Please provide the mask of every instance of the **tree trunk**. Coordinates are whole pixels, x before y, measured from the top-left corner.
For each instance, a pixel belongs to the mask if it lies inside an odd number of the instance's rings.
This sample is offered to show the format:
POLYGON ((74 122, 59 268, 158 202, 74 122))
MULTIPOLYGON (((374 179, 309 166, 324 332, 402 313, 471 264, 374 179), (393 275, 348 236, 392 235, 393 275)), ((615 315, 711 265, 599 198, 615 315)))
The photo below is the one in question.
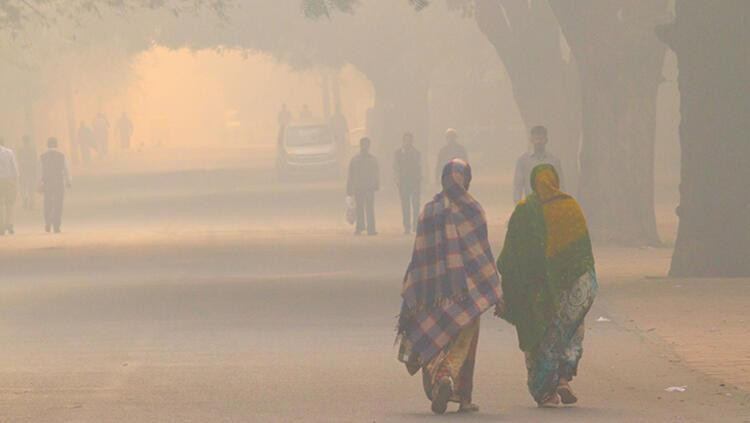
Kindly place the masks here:
POLYGON ((69 147, 70 157, 73 164, 79 164, 79 148, 77 140, 77 134, 75 113, 74 100, 71 86, 69 80, 66 83, 64 90, 64 101, 66 112, 66 117, 68 129, 69 147))
POLYGON ((659 245, 659 239, 656 226, 654 206, 654 139, 657 93, 666 50, 653 34, 655 25, 666 18, 668 0, 619 1, 583 0, 576 2, 549 0, 578 64, 581 82, 582 116, 583 123, 579 188, 579 197, 587 215, 592 235, 596 240, 627 245, 659 245))
POLYGON ((424 75, 415 75, 411 77, 402 73, 399 78, 371 78, 375 89, 375 121, 367 130, 373 138, 375 152, 381 158, 384 180, 390 180, 387 170, 391 168, 391 162, 394 152, 401 144, 402 137, 405 132, 410 132, 414 135, 415 145, 422 153, 423 161, 423 171, 429 171, 429 159, 433 154, 435 149, 429 139, 429 83, 424 75))
POLYGON ((578 184, 580 133, 580 93, 576 65, 565 60, 561 48, 561 36, 559 26, 547 3, 542 1, 529 2, 525 0, 476 0, 476 19, 480 29, 495 48, 505 67, 511 81, 515 100, 527 130, 537 125, 547 126, 550 138, 550 148, 562 161, 566 178, 566 190, 576 192, 578 184))
POLYGON ((582 84, 583 142, 581 153, 581 169, 579 191, 579 199, 587 214, 591 230, 596 240, 630 245, 658 245, 659 241, 656 227, 654 205, 654 137, 658 83, 655 77, 645 86, 631 79, 631 75, 613 66, 607 71, 602 71, 601 63, 592 64, 582 60, 582 84))
POLYGON ((659 29, 659 35, 676 53, 679 64, 678 82, 681 95, 681 114, 680 135, 682 162, 679 215, 679 229, 670 274, 675 277, 750 277, 750 165, 750 118, 750 58, 745 45, 750 38, 750 2, 743 0, 723 0, 719 2, 706 2, 691 0, 678 0, 676 7, 676 18, 673 24, 659 29))

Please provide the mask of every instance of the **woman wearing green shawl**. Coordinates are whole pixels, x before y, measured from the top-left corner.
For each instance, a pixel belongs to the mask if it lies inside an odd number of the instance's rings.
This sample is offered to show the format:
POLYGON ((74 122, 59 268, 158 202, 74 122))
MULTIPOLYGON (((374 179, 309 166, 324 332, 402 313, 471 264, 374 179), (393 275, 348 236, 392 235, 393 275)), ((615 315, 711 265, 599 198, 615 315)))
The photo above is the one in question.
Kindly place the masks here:
POLYGON ((510 220, 503 250, 497 262, 502 279, 504 299, 496 308, 496 314, 516 326, 520 349, 525 352, 528 375, 528 387, 533 397, 540 406, 576 403, 577 399, 569 384, 577 372, 577 366, 582 354, 582 343, 584 331, 584 319, 593 302, 598 287, 596 279, 591 243, 585 219, 578 203, 571 196, 560 191, 558 174, 552 165, 541 165, 534 168, 531 177, 532 194, 518 204, 510 220))

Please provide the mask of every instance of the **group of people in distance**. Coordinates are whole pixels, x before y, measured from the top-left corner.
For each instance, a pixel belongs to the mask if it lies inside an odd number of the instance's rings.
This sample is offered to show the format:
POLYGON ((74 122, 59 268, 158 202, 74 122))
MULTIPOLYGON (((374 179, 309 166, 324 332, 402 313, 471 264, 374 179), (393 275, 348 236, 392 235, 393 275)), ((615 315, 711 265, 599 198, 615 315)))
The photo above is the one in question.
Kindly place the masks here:
MULTIPOLYGON (((366 230, 368 235, 377 235, 374 202, 375 193, 380 187, 380 172, 377 158, 370 152, 371 142, 370 138, 361 138, 360 143, 360 152, 351 159, 349 166, 347 184, 347 196, 353 197, 356 208, 356 222, 355 235, 360 235, 366 230)), ((414 135, 408 132, 403 135, 401 147, 395 151, 393 162, 394 179, 398 187, 402 209, 404 233, 410 234, 416 229, 418 220, 421 196, 422 176, 422 163, 421 154, 414 145, 414 135)), ((468 162, 468 155, 464 146, 458 142, 458 135, 456 131, 449 128, 446 132, 446 143, 441 149, 438 155, 437 179, 439 182, 442 163, 445 163, 454 158, 458 158, 468 162)))
MULTIPOLYGON (((401 198, 405 233, 417 229, 413 253, 403 281, 402 304, 398 320, 399 358, 411 375, 421 370, 424 388, 434 413, 443 414, 450 402, 459 403, 458 412, 476 412, 479 407, 472 402, 473 377, 481 314, 494 306, 494 313, 516 327, 519 348, 525 353, 529 391, 538 405, 545 407, 576 403, 578 398, 569 384, 576 375, 581 356, 585 317, 592 305, 598 289, 591 242, 584 214, 574 198, 562 191, 562 169, 558 160, 546 151, 547 129, 540 126, 531 129, 530 140, 535 150, 519 158, 514 179, 514 194, 517 204, 509 222, 502 253, 495 259, 489 243, 487 221, 483 208, 469 192, 472 176, 467 154, 453 129, 446 132, 446 143, 438 157, 439 180, 443 188, 419 213, 421 161, 410 133, 403 137, 403 146, 395 152, 394 167, 401 198)), ((351 160, 347 190, 357 204, 357 233, 376 234, 373 201, 374 193, 379 187, 377 160, 369 151, 370 140, 362 139, 360 154, 351 160)))
POLYGON ((30 137, 24 137, 22 146, 17 157, 13 150, 5 146, 4 140, 0 137, 0 236, 15 234, 14 221, 16 200, 20 191, 25 208, 29 209, 33 208, 36 191, 43 195, 44 203, 44 209, 45 231, 50 232, 60 233, 61 229, 63 205, 65 190, 71 186, 71 178, 66 158, 64 154, 58 150, 58 142, 56 138, 50 138, 47 142, 47 151, 36 158, 36 148, 30 137), (35 165, 39 162, 39 168, 35 165))
MULTIPOLYGON (((84 163, 90 162, 93 150, 101 157, 108 156, 110 145, 109 137, 110 129, 110 123, 106 116, 102 113, 98 113, 95 117, 90 125, 83 121, 80 122, 77 133, 77 142, 81 158, 84 163)), ((123 112, 114 128, 120 143, 121 150, 129 150, 131 146, 131 142, 134 131, 134 125, 127 113, 123 112)))
MULTIPOLYGON (((377 158, 370 152, 371 142, 369 138, 362 138, 360 142, 360 152, 351 159, 349 166, 347 184, 347 196, 354 199, 356 210, 356 224, 355 235, 360 235, 366 230, 369 235, 377 235, 374 202, 375 194, 380 188, 380 172, 377 158)), ((402 146, 395 151, 393 161, 393 174, 399 193, 402 210, 404 233, 411 234, 416 229, 420 208, 422 180, 422 161, 421 154, 414 144, 414 135, 408 132, 403 135, 402 146)), ((561 188, 564 189, 563 169, 559 159, 547 151, 548 136, 546 127, 536 126, 530 130, 530 141, 534 151, 523 154, 517 161, 513 184, 513 198, 516 203, 532 192, 528 176, 536 165, 543 164, 551 164, 558 172, 561 188)), ((438 153, 435 171, 435 181, 440 183, 444 164, 453 159, 460 159, 469 163, 469 158, 466 148, 458 141, 458 133, 453 129, 448 129, 445 134, 446 142, 438 153)))

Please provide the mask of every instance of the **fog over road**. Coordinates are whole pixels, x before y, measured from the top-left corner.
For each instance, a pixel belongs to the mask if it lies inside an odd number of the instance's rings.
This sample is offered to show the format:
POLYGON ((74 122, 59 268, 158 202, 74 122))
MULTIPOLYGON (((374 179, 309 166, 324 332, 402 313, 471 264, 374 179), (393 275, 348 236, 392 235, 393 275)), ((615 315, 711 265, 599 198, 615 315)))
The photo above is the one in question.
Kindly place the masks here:
MULTIPOLYGON (((412 238, 401 235, 394 193, 381 193, 381 236, 354 238, 344 223, 341 184, 326 181, 276 184, 267 170, 223 170, 81 178, 71 193, 68 223, 59 237, 41 233, 36 216, 22 215, 17 236, 0 241, 0 421, 92 422, 127 421, 385 422, 447 420, 432 416, 418 377, 410 377, 395 358, 394 331, 402 276, 410 256, 412 238)), ((611 249, 597 250, 601 291, 589 318, 580 376, 573 382, 582 401, 574 408, 538 409, 526 392, 524 362, 512 327, 488 314, 482 318, 474 396, 482 412, 460 417, 460 421, 641 422, 750 422, 749 395, 685 364, 664 341, 638 329, 628 308, 609 306, 623 301, 620 286, 628 282, 611 249), (671 385, 688 386, 685 393, 664 392, 671 385)), ((494 251, 498 254, 505 220, 510 211, 508 187, 480 177, 476 184, 477 197, 487 205, 494 251)), ((632 273, 643 279, 667 254, 656 253, 657 263, 632 273)))

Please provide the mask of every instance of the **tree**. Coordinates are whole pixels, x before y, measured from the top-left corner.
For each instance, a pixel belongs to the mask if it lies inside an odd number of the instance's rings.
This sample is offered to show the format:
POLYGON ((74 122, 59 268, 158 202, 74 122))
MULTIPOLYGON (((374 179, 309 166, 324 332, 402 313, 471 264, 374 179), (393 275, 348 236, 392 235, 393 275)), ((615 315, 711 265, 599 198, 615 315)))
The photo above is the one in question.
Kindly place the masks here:
MULTIPOLYGON (((76 121, 74 94, 83 85, 95 86, 99 96, 116 87, 129 76, 128 63, 133 54, 150 47, 154 31, 144 23, 144 11, 162 16, 166 11, 170 16, 196 15, 205 9, 224 21, 227 17, 227 10, 234 0, 104 0, 95 2, 90 0, 1 0, 0 5, 0 34, 7 35, 0 37, 0 56, 4 58, 0 70, 5 76, 0 83, 7 99, 15 99, 4 104, 7 109, 0 113, 10 120, 20 106, 26 110, 25 116, 34 117, 36 110, 45 110, 59 98, 63 98, 67 116, 69 144, 73 161, 77 160, 78 150, 75 145, 76 121), (139 19, 127 19, 138 14, 139 19)), ((23 133, 32 134, 36 131, 33 118, 28 118, 23 133)))
MULTIPOLYGON (((479 28, 494 47, 511 81, 515 100, 527 129, 542 124, 547 126, 554 141, 553 149, 561 156, 567 178, 567 189, 575 191, 578 177, 578 154, 580 142, 580 97, 578 85, 577 67, 562 56, 560 28, 546 1, 510 0, 445 0, 449 7, 463 11, 464 16, 474 17, 479 28)), ((354 0, 325 1, 321 0, 303 0, 303 9, 306 15, 312 17, 329 16, 335 10, 351 13, 358 2, 354 0)), ((408 0, 417 11, 431 4, 426 0, 408 0)))
POLYGON ((658 35, 677 55, 679 66, 678 82, 681 95, 681 116, 680 133, 682 168, 680 189, 679 228, 670 274, 674 277, 750 277, 750 165, 750 118, 750 56, 744 43, 750 41, 750 2, 743 0, 726 0, 719 2, 706 2, 694 0, 678 0, 676 4, 676 19, 671 25, 659 27, 658 35))
POLYGON ((580 143, 580 100, 578 75, 576 65, 563 57, 560 28, 555 17, 546 1, 510 0, 474 0, 474 15, 478 26, 495 48, 505 67, 511 81, 515 100, 527 129, 537 125, 546 125, 553 140, 552 148, 560 155, 566 177, 567 190, 575 193, 578 177, 578 155, 580 143))
POLYGON ((582 120, 582 142, 580 162, 579 197, 586 212, 594 238, 601 241, 635 245, 659 245, 654 208, 654 139, 657 89, 662 79, 661 73, 666 49, 655 37, 654 28, 668 18, 668 0, 548 0, 558 20, 577 63, 581 80, 582 120))
MULTIPOLYGON (((329 2, 304 0, 295 8, 304 12, 301 16, 316 17, 329 16, 325 19, 302 19, 306 22, 295 21, 294 30, 285 29, 285 34, 265 40, 270 34, 257 34, 252 31, 238 32, 236 41, 229 44, 265 51, 286 62, 301 67, 320 65, 337 66, 352 64, 367 76, 372 83, 375 93, 375 105, 371 115, 369 132, 385 150, 378 150, 387 158, 391 158, 391 149, 397 145, 404 131, 412 131, 419 143, 429 142, 429 89, 433 70, 442 63, 464 55, 467 38, 481 36, 474 26, 443 7, 437 7, 418 15, 407 2, 389 3, 375 0, 360 2, 342 0, 329 2), (345 13, 353 11, 356 4, 358 13, 345 13)), ((290 20, 290 6, 274 3, 273 10, 263 10, 266 22, 290 20), (285 17, 277 16, 287 12, 285 17)), ((250 26, 245 22, 257 16, 233 16, 233 23, 246 28, 250 26)))
POLYGON ((0 30, 9 31, 15 36, 24 32, 29 25, 41 25, 48 26, 57 25, 60 21, 78 22, 85 17, 91 15, 101 16, 109 11, 117 11, 121 13, 132 13, 143 9, 158 10, 169 10, 175 17, 187 12, 197 12, 203 9, 207 9, 226 19, 229 4, 235 0, 101 0, 97 1, 87 0, 2 0, 0 4, 0 30))

